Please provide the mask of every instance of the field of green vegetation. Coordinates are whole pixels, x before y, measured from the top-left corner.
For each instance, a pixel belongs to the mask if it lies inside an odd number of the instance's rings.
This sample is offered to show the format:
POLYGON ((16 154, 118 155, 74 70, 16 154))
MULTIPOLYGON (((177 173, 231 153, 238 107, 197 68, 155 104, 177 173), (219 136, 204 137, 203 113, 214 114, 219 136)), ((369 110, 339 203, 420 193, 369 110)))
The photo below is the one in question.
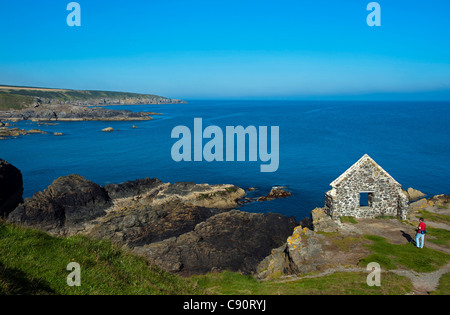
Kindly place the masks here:
POLYGON ((20 95, 15 95, 0 91, 0 110, 7 110, 14 109, 19 110, 31 105, 33 103, 34 99, 33 97, 20 95))

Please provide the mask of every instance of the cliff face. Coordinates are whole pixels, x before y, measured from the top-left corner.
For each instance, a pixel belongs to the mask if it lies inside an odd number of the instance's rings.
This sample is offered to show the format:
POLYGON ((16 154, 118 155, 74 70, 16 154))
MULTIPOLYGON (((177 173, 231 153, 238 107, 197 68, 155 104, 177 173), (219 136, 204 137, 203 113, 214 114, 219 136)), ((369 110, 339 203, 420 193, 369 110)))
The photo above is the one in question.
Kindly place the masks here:
POLYGON ((92 98, 84 100, 68 100, 66 101, 54 99, 38 99, 41 103, 46 104, 71 105, 82 106, 101 106, 124 105, 136 105, 159 104, 184 104, 188 103, 182 100, 166 98, 162 97, 128 97, 124 98, 92 98))

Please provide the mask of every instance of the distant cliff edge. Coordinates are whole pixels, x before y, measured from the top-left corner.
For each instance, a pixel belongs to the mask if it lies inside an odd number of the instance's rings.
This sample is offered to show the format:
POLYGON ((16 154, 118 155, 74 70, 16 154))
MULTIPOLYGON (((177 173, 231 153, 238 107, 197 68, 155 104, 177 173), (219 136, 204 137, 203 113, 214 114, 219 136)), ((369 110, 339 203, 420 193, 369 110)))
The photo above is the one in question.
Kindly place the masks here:
POLYGON ((155 104, 185 104, 186 102, 182 100, 168 98, 156 95, 148 94, 142 94, 123 92, 101 91, 79 90, 58 89, 26 87, 6 86, 0 85, 0 110, 18 110, 28 108, 32 108, 47 105, 67 105, 90 106, 115 105, 132 105, 155 104))

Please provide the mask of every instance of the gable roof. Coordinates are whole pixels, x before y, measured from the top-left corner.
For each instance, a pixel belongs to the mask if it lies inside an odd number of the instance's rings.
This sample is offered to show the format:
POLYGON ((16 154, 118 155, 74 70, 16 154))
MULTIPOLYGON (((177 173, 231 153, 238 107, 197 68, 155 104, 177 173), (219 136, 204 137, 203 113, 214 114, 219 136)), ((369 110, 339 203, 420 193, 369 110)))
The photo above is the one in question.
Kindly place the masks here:
POLYGON ((362 157, 354 164, 329 185, 333 187, 337 186, 338 185, 351 173, 358 167, 364 163, 368 161, 369 161, 373 164, 380 169, 380 171, 395 183, 401 186, 393 177, 380 166, 367 154, 366 154, 362 157))

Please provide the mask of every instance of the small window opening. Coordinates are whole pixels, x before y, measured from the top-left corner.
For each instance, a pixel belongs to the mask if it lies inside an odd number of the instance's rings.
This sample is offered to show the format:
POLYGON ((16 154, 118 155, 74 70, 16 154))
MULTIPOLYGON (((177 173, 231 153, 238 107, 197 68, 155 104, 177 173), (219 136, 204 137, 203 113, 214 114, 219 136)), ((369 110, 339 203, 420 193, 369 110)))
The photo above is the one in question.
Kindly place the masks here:
POLYGON ((372 207, 373 195, 373 193, 369 192, 361 192, 360 195, 360 207, 372 207))

